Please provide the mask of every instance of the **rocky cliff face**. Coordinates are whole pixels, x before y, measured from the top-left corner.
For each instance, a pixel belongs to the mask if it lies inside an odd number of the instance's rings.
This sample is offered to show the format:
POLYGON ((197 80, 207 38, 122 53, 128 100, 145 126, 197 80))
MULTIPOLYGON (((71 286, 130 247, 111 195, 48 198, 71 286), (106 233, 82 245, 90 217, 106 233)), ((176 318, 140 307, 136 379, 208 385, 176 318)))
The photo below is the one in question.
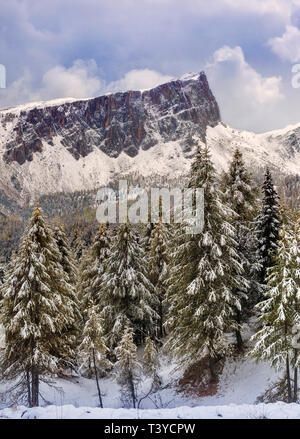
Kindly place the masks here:
POLYGON ((175 80, 146 91, 131 91, 103 96, 92 99, 64 103, 57 105, 40 105, 36 108, 7 110, 0 112, 0 122, 3 130, 10 133, 3 149, 3 159, 8 164, 14 162, 22 165, 27 161, 32 161, 35 154, 42 153, 45 145, 53 145, 59 138, 63 147, 77 160, 90 154, 95 147, 110 157, 117 158, 123 150, 129 157, 135 157, 140 150, 146 150, 161 142, 183 140, 195 134, 204 142, 207 126, 214 126, 221 120, 218 105, 209 87, 205 74, 203 72, 197 75, 187 75, 181 79, 175 80))
POLYGON ((119 93, 80 101, 68 99, 31 104, 0 111, 0 214, 14 202, 21 206, 38 199, 43 194, 92 190, 130 173, 135 173, 152 178, 153 174, 179 179, 189 171, 191 160, 198 144, 205 141, 210 148, 213 160, 218 171, 225 168, 231 159, 235 148, 240 148, 248 165, 253 167, 269 165, 288 173, 300 174, 300 124, 264 134, 258 134, 236 130, 223 124, 220 120, 219 108, 211 91, 204 73, 188 75, 150 90, 119 93))

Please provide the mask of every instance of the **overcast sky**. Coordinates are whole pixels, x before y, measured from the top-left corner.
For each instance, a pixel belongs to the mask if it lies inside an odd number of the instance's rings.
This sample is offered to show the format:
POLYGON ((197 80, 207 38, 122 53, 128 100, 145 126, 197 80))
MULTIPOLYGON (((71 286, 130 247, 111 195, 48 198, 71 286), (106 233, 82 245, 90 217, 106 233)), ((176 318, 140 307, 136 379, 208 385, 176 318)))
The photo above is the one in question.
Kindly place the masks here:
POLYGON ((79 98, 96 96, 111 91, 148 88, 188 72, 206 71, 212 89, 219 103, 223 120, 235 128, 246 129, 258 132, 284 127, 288 124, 300 122, 300 89, 292 88, 292 66, 300 62, 300 0, 86 0, 0 0, 0 64, 5 65, 7 73, 7 89, 0 89, 0 109, 27 102, 67 97, 79 98))

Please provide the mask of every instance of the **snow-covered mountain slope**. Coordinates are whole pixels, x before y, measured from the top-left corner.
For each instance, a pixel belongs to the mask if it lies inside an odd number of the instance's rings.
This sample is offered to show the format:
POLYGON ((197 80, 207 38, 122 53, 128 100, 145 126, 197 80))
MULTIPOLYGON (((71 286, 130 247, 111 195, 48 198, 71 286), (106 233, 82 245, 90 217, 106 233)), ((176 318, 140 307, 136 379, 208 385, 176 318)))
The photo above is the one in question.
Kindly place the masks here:
POLYGON ((118 93, 91 99, 77 100, 70 99, 30 104, 0 111, 0 191, 20 204, 37 199, 42 194, 94 189, 101 185, 105 185, 113 178, 125 173, 137 172, 145 176, 159 174, 174 177, 187 173, 197 145, 206 141, 211 148, 213 159, 218 170, 226 168, 236 146, 240 147, 249 165, 254 166, 272 165, 287 173, 300 173, 300 124, 281 130, 260 134, 236 130, 222 124, 217 103, 209 87, 205 74, 186 75, 150 90, 118 93))
POLYGON ((300 124, 280 130, 272 131, 261 134, 256 134, 252 132, 237 130, 221 123, 219 123, 215 128, 207 127, 207 133, 206 140, 211 149, 214 161, 217 168, 225 169, 231 159, 233 152, 236 147, 240 148, 249 167, 264 167, 267 165, 276 168, 285 173, 300 174, 300 124))

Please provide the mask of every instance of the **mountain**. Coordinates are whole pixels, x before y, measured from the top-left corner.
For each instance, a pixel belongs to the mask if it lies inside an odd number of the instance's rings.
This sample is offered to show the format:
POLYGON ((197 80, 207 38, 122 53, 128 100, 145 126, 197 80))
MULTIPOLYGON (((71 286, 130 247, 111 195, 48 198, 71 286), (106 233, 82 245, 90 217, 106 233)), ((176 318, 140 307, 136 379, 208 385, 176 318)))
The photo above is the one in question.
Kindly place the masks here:
POLYGON ((66 99, 29 104, 0 111, 0 202, 4 208, 6 197, 22 205, 35 200, 44 194, 94 189, 100 185, 106 185, 112 179, 123 173, 137 172, 144 176, 155 174, 170 176, 179 176, 187 172, 197 144, 207 142, 211 149, 214 161, 218 169, 225 168, 235 147, 239 146, 249 164, 260 165, 268 164, 287 172, 300 173, 300 125, 262 134, 236 130, 222 123, 218 105, 211 91, 205 73, 189 74, 149 90, 119 93, 83 100, 66 99))

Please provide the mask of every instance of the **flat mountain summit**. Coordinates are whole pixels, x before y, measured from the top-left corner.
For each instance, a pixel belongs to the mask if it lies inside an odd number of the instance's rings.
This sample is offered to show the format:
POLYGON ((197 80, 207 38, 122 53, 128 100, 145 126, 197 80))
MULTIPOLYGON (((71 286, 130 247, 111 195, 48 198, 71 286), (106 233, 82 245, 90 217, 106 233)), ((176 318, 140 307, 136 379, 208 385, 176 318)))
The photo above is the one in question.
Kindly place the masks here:
POLYGON ((249 164, 262 166, 268 164, 289 173, 300 173, 300 124, 281 130, 260 134, 237 130, 226 125, 222 121, 218 104, 209 86, 205 72, 188 74, 151 89, 142 91, 127 91, 83 100, 65 99, 23 105, 0 111, 0 190, 20 204, 36 199, 41 195, 64 191, 89 190, 108 183, 113 177, 130 172, 137 172, 145 176, 155 175, 178 176, 187 173, 197 144, 207 142, 211 149, 213 158, 218 170, 226 167, 235 147, 239 146, 249 164))

